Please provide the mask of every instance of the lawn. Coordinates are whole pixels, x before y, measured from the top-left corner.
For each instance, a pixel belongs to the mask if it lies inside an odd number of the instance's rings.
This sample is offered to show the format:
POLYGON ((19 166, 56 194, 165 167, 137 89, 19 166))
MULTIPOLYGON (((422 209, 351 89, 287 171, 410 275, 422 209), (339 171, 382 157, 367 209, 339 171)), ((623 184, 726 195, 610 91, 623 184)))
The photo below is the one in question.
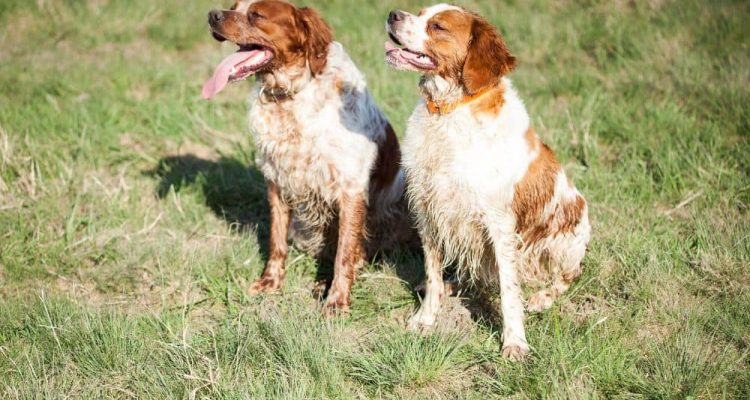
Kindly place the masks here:
MULTIPOLYGON (((520 65, 511 76, 530 113, 537 132, 552 147, 589 201, 593 232, 582 278, 548 311, 527 317, 526 327, 533 354, 523 363, 510 363, 499 356, 500 318, 490 311, 497 300, 488 294, 478 302, 456 297, 445 300, 443 317, 433 333, 408 333, 403 322, 419 303, 411 288, 421 279, 421 254, 388 254, 370 261, 354 286, 352 316, 328 321, 321 318, 311 291, 319 265, 300 251, 290 254, 284 294, 250 297, 244 291, 264 266, 269 219, 263 179, 253 166, 254 152, 246 121, 248 83, 232 85, 212 102, 200 100, 201 84, 233 46, 216 42, 207 34, 206 13, 212 8, 230 6, 217 1, 3 0, 0 4, 0 398, 333 398, 409 398, 420 399, 553 398, 750 399, 750 1, 595 0, 459 1, 489 18, 501 30, 520 65)), ((417 76, 389 70, 383 61, 384 19, 393 7, 414 11, 430 3, 384 0, 367 4, 345 0, 306 2, 318 8, 367 77, 372 92, 400 134, 418 97, 417 76)))

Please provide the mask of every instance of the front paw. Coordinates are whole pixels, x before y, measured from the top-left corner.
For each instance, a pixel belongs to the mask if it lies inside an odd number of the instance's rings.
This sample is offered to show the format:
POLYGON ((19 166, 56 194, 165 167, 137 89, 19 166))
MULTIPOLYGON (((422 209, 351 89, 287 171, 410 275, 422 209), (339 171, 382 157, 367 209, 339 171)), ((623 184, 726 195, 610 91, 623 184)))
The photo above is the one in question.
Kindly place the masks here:
POLYGON ((282 284, 282 280, 278 278, 261 277, 250 285, 248 292, 251 295, 256 295, 262 293, 266 293, 277 292, 281 290, 282 284))
POLYGON ((503 357, 512 361, 516 362, 521 361, 527 356, 529 352, 529 348, 527 344, 510 344, 506 345, 504 344, 501 351, 503 357))
POLYGON ((336 292, 330 292, 323 306, 322 313, 327 318, 332 318, 338 316, 346 316, 350 315, 350 303, 348 297, 336 292))
POLYGON ((435 317, 428 315, 420 310, 411 317, 409 319, 407 323, 407 328, 412 331, 417 332, 423 332, 431 329, 434 325, 435 321, 435 317))

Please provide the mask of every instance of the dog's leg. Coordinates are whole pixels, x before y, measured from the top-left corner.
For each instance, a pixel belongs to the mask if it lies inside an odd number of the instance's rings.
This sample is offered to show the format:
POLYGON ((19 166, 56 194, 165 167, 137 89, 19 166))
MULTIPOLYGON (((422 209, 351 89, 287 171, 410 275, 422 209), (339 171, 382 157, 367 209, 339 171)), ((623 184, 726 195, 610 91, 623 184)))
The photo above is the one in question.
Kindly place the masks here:
POLYGON ((527 302, 527 310, 531 312, 539 312, 550 308, 555 300, 563 294, 569 288, 573 281, 581 275, 582 271, 581 263, 585 255, 590 236, 590 229, 587 208, 583 208, 579 223, 572 233, 558 236, 547 249, 549 253, 548 261, 552 272, 552 285, 531 295, 527 302))
POLYGON ((277 187, 273 182, 267 180, 267 189, 271 215, 270 237, 269 244, 269 258, 262 276, 252 284, 249 289, 249 294, 256 294, 262 292, 266 292, 279 290, 282 286, 285 273, 285 261, 288 249, 287 238, 290 220, 290 209, 282 200, 277 187))
POLYGON ((431 244, 429 240, 425 240, 424 248, 425 260, 425 271, 426 275, 424 291, 425 293, 419 310, 409 319, 408 324, 409 329, 413 330, 417 330, 434 325, 438 313, 440 308, 440 300, 443 295, 445 289, 445 285, 443 281, 443 258, 442 253, 438 246, 431 244))
POLYGON ((350 295, 351 287, 354 281, 356 270, 362 266, 364 255, 364 232, 367 209, 364 194, 353 196, 343 195, 339 202, 339 224, 337 252, 334 264, 334 276, 323 311, 326 316, 332 316, 339 312, 348 314, 350 303, 350 295))
POLYGON ((504 357, 517 361, 522 359, 529 351, 529 347, 525 337, 525 332, 523 323, 524 313, 524 305, 518 275, 519 258, 512 221, 505 221, 506 218, 499 218, 488 222, 488 232, 493 245, 499 276, 501 300, 501 309, 503 318, 502 353, 504 357))

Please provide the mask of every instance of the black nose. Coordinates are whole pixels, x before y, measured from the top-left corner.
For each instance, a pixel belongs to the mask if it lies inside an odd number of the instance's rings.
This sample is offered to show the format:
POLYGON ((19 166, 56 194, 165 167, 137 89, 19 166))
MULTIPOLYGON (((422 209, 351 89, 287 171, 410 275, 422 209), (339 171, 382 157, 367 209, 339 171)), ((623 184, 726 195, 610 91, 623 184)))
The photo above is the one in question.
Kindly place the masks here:
POLYGON ((402 21, 404 18, 404 14, 402 11, 398 10, 394 10, 389 13, 388 22, 389 24, 393 24, 395 22, 402 21))
POLYGON ((222 11, 218 10, 213 10, 209 12, 208 16, 209 24, 214 25, 221 22, 224 18, 224 14, 222 11))

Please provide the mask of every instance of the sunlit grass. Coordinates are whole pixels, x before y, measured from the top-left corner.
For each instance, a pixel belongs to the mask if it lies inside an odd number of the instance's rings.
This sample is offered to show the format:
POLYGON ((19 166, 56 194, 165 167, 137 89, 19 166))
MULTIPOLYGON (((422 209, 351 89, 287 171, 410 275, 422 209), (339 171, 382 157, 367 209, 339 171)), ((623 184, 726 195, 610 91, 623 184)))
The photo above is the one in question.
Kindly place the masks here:
MULTIPOLYGON (((474 1, 459 2, 486 15, 501 30, 520 65, 511 77, 529 110, 537 132, 552 147, 589 201, 594 234, 581 279, 550 311, 526 319, 532 355, 524 364, 512 364, 499 356, 499 321, 470 317, 459 299, 448 299, 453 310, 444 314, 447 328, 422 336, 404 331, 403 321, 419 302, 409 289, 421 276, 419 254, 393 254, 368 264, 354 287, 352 318, 331 321, 320 319, 311 291, 319 265, 311 257, 292 251, 284 294, 249 298, 244 289, 262 271, 269 219, 262 176, 251 166, 255 155, 247 130, 247 84, 232 85, 211 103, 199 99, 200 88, 216 63, 234 48, 211 40, 204 21, 208 9, 228 5, 207 1, 7 0, 0 5, 0 398, 487 398, 750 398, 750 235, 750 180, 749 3, 741 1, 474 1)), ((366 5, 344 0, 327 0, 309 4, 319 9, 368 79, 370 89, 400 134, 418 98, 417 76, 391 71, 383 63, 383 21, 391 8, 417 10, 428 3, 389 0, 366 5)))

